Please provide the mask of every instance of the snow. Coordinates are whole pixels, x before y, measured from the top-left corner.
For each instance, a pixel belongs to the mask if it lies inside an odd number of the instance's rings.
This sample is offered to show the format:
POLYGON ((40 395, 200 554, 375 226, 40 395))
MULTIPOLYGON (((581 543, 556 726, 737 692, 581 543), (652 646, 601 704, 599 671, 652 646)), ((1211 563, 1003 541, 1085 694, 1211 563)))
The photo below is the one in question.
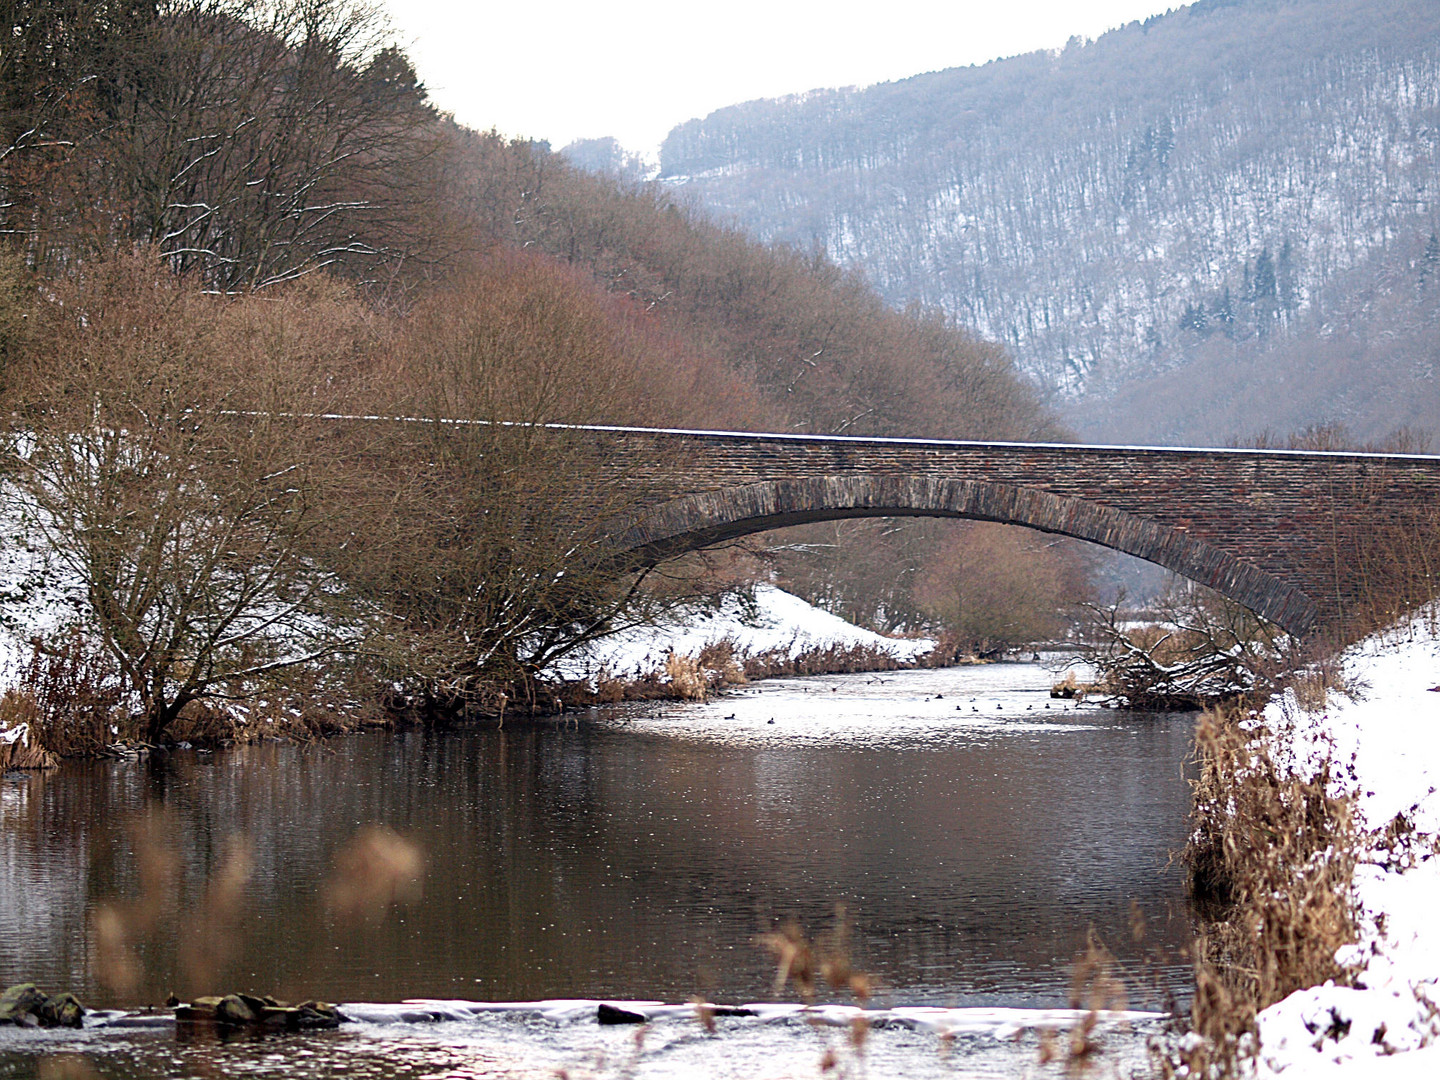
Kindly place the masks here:
POLYGON ((252 416, 266 415, 293 416, 303 419, 375 423, 436 424, 441 426, 519 428, 537 427, 549 430, 617 434, 680 436, 701 439, 742 439, 759 442, 832 443, 929 447, 978 447, 1024 449, 1050 449, 1070 452, 1091 451, 1120 451, 1163 455, 1202 454, 1259 457, 1360 458, 1429 460, 1437 455, 1349 450, 1305 450, 1301 449, 1093 443, 1072 443, 995 440, 968 440, 913 437, 802 433, 693 428, 656 428, 619 425, 439 418, 402 415, 322 413, 269 414, 250 411, 232 411, 224 415, 252 416))
POLYGON ((1440 1075, 1440 925, 1432 914, 1440 894, 1440 860, 1431 854, 1440 828, 1440 696, 1440 641, 1434 609, 1384 634, 1362 641, 1342 656, 1343 679, 1354 697, 1334 695, 1319 709, 1306 712, 1290 693, 1270 705, 1264 718, 1295 770, 1310 773, 1328 752, 1340 775, 1337 786, 1354 795, 1362 827, 1375 832, 1402 814, 1416 827, 1416 841, 1407 854, 1371 849, 1356 870, 1355 885, 1362 912, 1361 940, 1337 953, 1337 961, 1357 967, 1357 989, 1328 984, 1296 992, 1260 1014, 1257 1076, 1397 1078, 1440 1075))
POLYGON ((0 482, 0 688, 11 684, 33 654, 32 639, 50 635, 83 620, 89 604, 82 579, 50 552, 47 543, 8 483, 0 482))
MULTIPOLYGON (((222 1072, 257 1077, 403 1075, 530 1078, 564 1076, 726 1080, 792 1080, 797 1077, 847 1076, 898 1077, 915 1080, 1071 1074, 1064 1059, 1038 1071, 1035 1062, 1044 1042, 1090 1020, 1087 1012, 1061 1009, 949 1008, 861 1008, 835 1004, 753 1003, 705 1019, 694 1004, 617 1000, 552 1000, 517 1002, 414 999, 396 1003, 341 1003, 338 1007, 350 1021, 339 1032, 292 1036, 279 1054, 274 1042, 232 1041, 226 1049, 222 1072), (601 1004, 645 1017, 646 1026, 597 1024, 601 1004)), ((172 1016, 99 1009, 87 1015, 84 1030, 25 1031, 0 1028, 0 1053, 24 1070, 39 1058, 64 1053, 84 1055, 85 1060, 123 1061, 133 1075, 189 1075, 215 1073, 216 1044, 174 1039, 172 1016)), ((1096 1015, 1104 1056, 1097 1075, 1128 1075, 1144 1066, 1147 1040, 1158 1035, 1165 1018, 1155 1013, 1111 1012, 1096 1015)))
POLYGON ((621 631, 598 640, 584 652, 560 663, 554 673, 569 678, 592 677, 602 672, 612 677, 638 678, 664 669, 667 654, 696 656, 708 644, 729 640, 735 645, 737 659, 777 651, 790 657, 832 645, 877 647, 904 661, 914 660, 935 648, 935 640, 891 638, 855 625, 773 585, 763 584, 754 587, 754 605, 751 611, 738 595, 728 593, 716 608, 694 607, 677 614, 662 625, 621 631))

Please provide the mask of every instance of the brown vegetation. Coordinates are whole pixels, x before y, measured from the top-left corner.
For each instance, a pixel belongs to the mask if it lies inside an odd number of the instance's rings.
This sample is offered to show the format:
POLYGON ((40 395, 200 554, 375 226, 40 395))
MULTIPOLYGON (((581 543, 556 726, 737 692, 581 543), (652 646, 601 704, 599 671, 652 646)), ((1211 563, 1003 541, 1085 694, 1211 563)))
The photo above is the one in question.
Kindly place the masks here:
MULTIPOLYGON (((0 215, 7 251, 0 269, 0 392, 12 421, 5 473, 30 522, 89 595, 88 627, 113 669, 111 726, 147 741, 241 736, 245 711, 306 689, 340 705, 284 710, 303 732, 347 724, 377 697, 397 714, 427 720, 544 704, 539 671, 589 639, 767 568, 828 608, 883 627, 917 629, 938 619, 914 597, 915 569, 968 542, 948 525, 886 522, 789 533, 778 545, 717 560, 689 557, 639 579, 605 564, 594 523, 624 508, 626 498, 599 485, 583 443, 526 424, 594 422, 953 437, 1056 437, 1062 434, 1002 352, 919 310, 898 312, 822 257, 761 245, 703 221, 654 187, 629 186, 574 170, 544 146, 465 130, 437 114, 373 9, 347 0, 178 0, 118 7, 100 0, 18 5, 0 93, 0 215), (329 413, 413 417, 418 423, 324 421, 329 413)), ((100 748, 106 729, 77 681, 74 735, 48 730, 58 746, 100 748)), ((865 657, 752 658, 751 670, 837 670, 865 657)), ((986 551, 1011 565, 1026 557, 1023 543, 995 540, 986 551)), ((67 646, 45 641, 44 665, 61 665, 67 646)), ((1013 604, 1000 594, 965 606, 1013 604)))
POLYGON ((364 311, 338 287, 319 280, 265 302, 233 303, 189 289, 144 253, 93 264, 85 272, 52 284, 52 300, 34 307, 35 332, 46 344, 10 367, 12 405, 22 418, 7 459, 20 507, 59 563, 85 584, 97 635, 143 715, 145 740, 157 742, 191 701, 243 693, 245 684, 334 653, 346 640, 345 624, 319 618, 336 586, 311 557, 317 533, 328 522, 323 474, 337 465, 333 444, 322 451, 316 428, 293 415, 334 411, 369 335, 364 311))
POLYGON ((312 0, 274 4, 253 0, 174 0, 129 5, 93 0, 21 4, 8 20, 4 105, 0 115, 0 177, 6 226, 22 234, 31 265, 62 266, 130 242, 149 245, 176 270, 198 269, 210 285, 225 290, 261 288, 331 266, 375 279, 434 248, 434 237, 422 236, 414 208, 432 185, 440 138, 437 121, 406 57, 389 44, 389 31, 376 9, 344 0, 312 0))
POLYGON ((1198 709, 1229 702, 1264 702, 1297 665, 1301 654, 1283 632, 1238 604, 1204 588, 1186 582, 1176 583, 1150 605, 1140 621, 1123 607, 1123 597, 1108 606, 1090 605, 1089 645, 1083 659, 1098 671, 1094 690, 1117 699, 1124 707, 1149 710, 1198 709))
POLYGON ((1352 884, 1358 841, 1351 800, 1331 795, 1329 764, 1305 780, 1274 762, 1266 743, 1268 733, 1239 709, 1215 709, 1202 715, 1195 734, 1200 775, 1196 782, 1192 835, 1184 854, 1197 900, 1210 919, 1195 949, 1196 988, 1190 1023, 1202 1039, 1184 1043, 1174 1059, 1163 1062, 1165 1076, 1241 1076, 1243 1059, 1252 1049, 1256 1013, 1296 990, 1332 980, 1343 984, 1350 975, 1334 961, 1337 947, 1355 941, 1358 911, 1352 884))
MULTIPOLYGON (((225 838, 208 862, 207 872, 195 878, 186 873, 175 822, 159 811, 103 826, 124 834, 126 858, 132 859, 137 880, 126 899, 101 895, 91 911, 89 941, 91 970, 108 1000, 119 1003, 158 1002, 178 994, 187 999, 221 991, 234 975, 242 923, 255 914, 247 888, 257 867, 253 845, 239 832, 225 838)), ((366 825, 332 851, 330 871, 316 886, 308 906, 315 926, 314 956, 320 957, 334 949, 346 933, 365 932, 394 911, 422 900, 427 853, 414 841, 380 825, 366 825)), ((96 855, 101 878, 116 870, 96 855)))
MULTIPOLYGON (((751 422, 788 431, 858 435, 1039 439, 1067 437, 1031 389, 1019 381, 1003 349, 975 339, 931 312, 890 310, 863 282, 819 256, 756 244, 677 205, 659 188, 628 187, 572 169, 534 145, 472 134, 460 145, 488 182, 469 205, 492 239, 550 253, 629 297, 753 385, 765 410, 751 422)), ((759 553, 771 560, 780 583, 826 609, 881 630, 905 632, 926 627, 932 619, 914 599, 915 570, 932 559, 948 536, 965 533, 956 524, 907 520, 815 524, 781 531, 759 553)), ((711 427, 730 423, 708 412, 716 399, 706 394, 689 421, 711 427)))
POLYGON ((948 644, 976 652, 1059 638, 1068 627, 1067 610, 1087 598, 1086 561, 1078 552, 1084 545, 1014 527, 984 523, 967 523, 944 540, 937 555, 922 568, 915 594, 922 608, 945 629, 948 644))

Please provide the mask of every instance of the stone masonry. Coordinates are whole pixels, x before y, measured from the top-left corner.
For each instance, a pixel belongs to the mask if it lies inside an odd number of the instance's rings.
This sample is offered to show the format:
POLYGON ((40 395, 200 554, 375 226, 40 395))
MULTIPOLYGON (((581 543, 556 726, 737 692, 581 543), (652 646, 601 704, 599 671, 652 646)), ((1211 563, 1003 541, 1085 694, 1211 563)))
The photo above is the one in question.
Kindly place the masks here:
POLYGON ((605 524, 614 541, 644 563, 768 529, 809 522, 861 516, 935 516, 997 521, 1084 539, 1151 561, 1217 590, 1298 635, 1337 625, 1357 586, 1343 564, 1345 547, 1375 530, 1431 513, 1440 505, 1440 457, 1255 450, 1139 448, 689 432, 598 427, 572 430, 597 451, 600 474, 631 492, 632 507, 605 524))

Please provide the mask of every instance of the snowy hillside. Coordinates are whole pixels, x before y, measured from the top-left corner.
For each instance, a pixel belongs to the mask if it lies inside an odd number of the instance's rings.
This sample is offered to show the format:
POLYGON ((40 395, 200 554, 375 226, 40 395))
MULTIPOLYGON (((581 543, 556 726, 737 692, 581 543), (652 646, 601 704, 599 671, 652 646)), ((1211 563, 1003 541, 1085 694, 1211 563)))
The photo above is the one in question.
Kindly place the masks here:
MULTIPOLYGON (((1093 400, 1206 355, 1239 350, 1252 356, 1297 333, 1334 334, 1365 318, 1375 290, 1403 295, 1428 327, 1440 258, 1437 159, 1440 141, 1440 6, 1429 0, 1209 0, 1050 54, 1040 53, 859 90, 835 90, 735 106, 674 129, 662 151, 662 175, 721 218, 735 221, 763 238, 824 247, 834 258, 861 269, 893 304, 924 300, 1012 350, 1022 368, 1063 400, 1093 400)), ((1409 355, 1393 357, 1397 371, 1371 374, 1423 392, 1398 389, 1381 426, 1440 427, 1440 409, 1429 370, 1416 371, 1409 355)), ((1100 438, 1155 437, 1116 414, 1085 434, 1100 438)), ((1343 420, 1371 435, 1363 405, 1347 415, 1301 417, 1343 420)), ((1071 414, 1082 431, 1101 423, 1079 408, 1071 414)), ((1290 395, 1306 395, 1303 375, 1290 395)), ((1395 333, 1391 319, 1374 332, 1395 333)))

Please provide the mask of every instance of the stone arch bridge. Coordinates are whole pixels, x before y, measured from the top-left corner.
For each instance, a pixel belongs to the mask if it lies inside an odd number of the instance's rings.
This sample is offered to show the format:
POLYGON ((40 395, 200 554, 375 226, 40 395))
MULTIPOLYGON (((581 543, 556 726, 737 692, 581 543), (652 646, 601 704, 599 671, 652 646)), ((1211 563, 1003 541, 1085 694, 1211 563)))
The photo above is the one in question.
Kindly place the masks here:
POLYGON ((1298 636, 1336 627, 1361 586, 1346 564, 1350 549, 1400 521, 1433 518, 1440 509, 1440 457, 1270 450, 1154 448, 740 433, 603 427, 563 428, 593 450, 601 478, 629 492, 627 509, 604 522, 603 532, 640 565, 756 532, 804 523, 855 517, 934 516, 1008 523, 1091 542, 1147 560, 1218 591, 1298 636))

